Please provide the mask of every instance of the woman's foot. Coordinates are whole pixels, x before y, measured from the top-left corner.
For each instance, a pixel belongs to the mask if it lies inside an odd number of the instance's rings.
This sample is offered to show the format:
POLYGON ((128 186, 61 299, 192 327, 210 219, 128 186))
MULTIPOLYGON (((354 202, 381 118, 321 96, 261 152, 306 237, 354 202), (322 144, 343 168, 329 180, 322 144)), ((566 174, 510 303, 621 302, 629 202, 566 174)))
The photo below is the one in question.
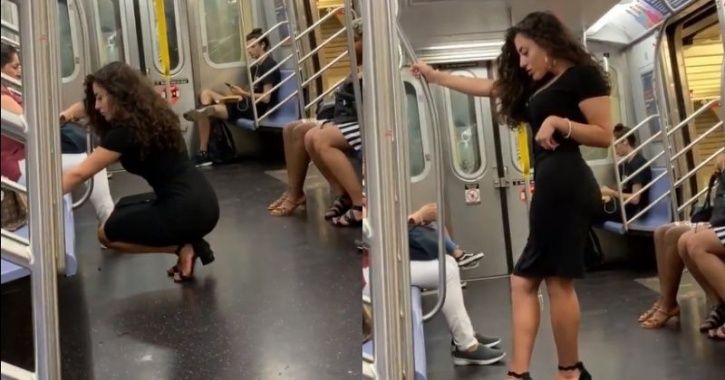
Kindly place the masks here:
POLYGON ((362 206, 353 206, 340 217, 336 217, 331 220, 332 224, 338 227, 358 227, 362 225, 362 206))
POLYGON ((639 324, 645 321, 651 317, 657 310, 660 306, 661 300, 658 299, 652 306, 651 308, 639 316, 638 320, 639 324))
POLYGON ((335 199, 329 209, 325 212, 324 217, 327 221, 333 218, 339 217, 349 210, 352 205, 352 201, 347 194, 343 194, 335 198, 335 199))
POLYGON ((710 313, 705 321, 701 324, 699 328, 701 332, 707 332, 716 328, 725 322, 725 304, 719 304, 714 307, 710 313))
POLYGON ((267 208, 268 211, 271 211, 278 207, 286 200, 288 196, 288 192, 284 192, 280 197, 268 205, 267 208))
POLYGON ((715 340, 721 341, 725 340, 725 323, 724 323, 717 328, 713 329, 708 332, 708 337, 715 340))
POLYGON ((582 362, 579 362, 572 366, 558 366, 558 371, 554 379, 557 380, 591 380, 592 378, 591 374, 587 371, 582 362))
POLYGON ((197 256, 194 249, 191 244, 186 244, 181 249, 178 254, 178 261, 176 267, 175 265, 176 270, 173 274, 174 283, 175 282, 179 283, 189 281, 193 279, 193 275, 195 263, 197 256))
POLYGON ((669 320, 676 317, 679 317, 680 309, 678 305, 671 308, 667 308, 661 307, 657 308, 650 318, 641 323, 641 327, 648 329, 658 329, 664 327, 669 320))
POLYGON ((306 203, 306 199, 304 195, 300 197, 296 197, 289 195, 284 199, 279 206, 270 211, 270 215, 275 216, 288 216, 292 215, 297 208, 304 205, 306 203))

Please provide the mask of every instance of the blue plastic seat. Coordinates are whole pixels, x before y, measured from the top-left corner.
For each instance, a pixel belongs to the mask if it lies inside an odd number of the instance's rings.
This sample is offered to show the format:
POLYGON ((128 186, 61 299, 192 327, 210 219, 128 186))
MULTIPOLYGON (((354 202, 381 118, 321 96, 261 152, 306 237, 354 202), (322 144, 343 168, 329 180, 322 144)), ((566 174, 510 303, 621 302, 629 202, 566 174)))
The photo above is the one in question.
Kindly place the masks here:
MULTIPOLYGON (((300 119, 299 101, 298 99, 299 93, 288 100, 268 116, 259 122, 259 125, 255 125, 254 120, 248 119, 237 119, 234 124, 242 129, 255 130, 260 127, 271 128, 282 128, 289 123, 300 119)), ((295 92, 298 88, 297 77, 293 77, 285 82, 279 87, 277 96, 278 102, 282 101, 295 92)), ((282 80, 293 74, 294 70, 282 69, 280 71, 282 80)))
MULTIPOLYGON (((66 270, 66 276, 76 275, 78 267, 75 250, 75 239, 74 218, 72 208, 72 200, 68 194, 63 198, 64 208, 65 238, 66 270)), ((12 263, 2 260, 0 264, 1 268, 1 283, 3 284, 29 275, 30 273, 26 268, 18 266, 12 263)), ((13 233, 28 239, 29 233, 29 229, 27 224, 13 233)))
MULTIPOLYGON (((426 357, 425 346, 425 340, 423 323, 421 290, 417 287, 412 287, 411 294, 412 321, 413 327, 414 370, 415 371, 414 380, 423 380, 427 379, 426 357)), ((373 356, 373 341, 368 341, 363 346, 363 353, 369 356, 373 356)))
MULTIPOLYGON (((646 233, 653 233, 657 227, 672 222, 673 218, 671 207, 671 197, 667 196, 661 200, 646 213, 629 225, 629 230, 632 231, 646 233)), ((656 181, 655 184, 648 189, 649 200, 654 201, 672 188, 669 175, 665 175, 656 181)), ((606 221, 600 228, 610 232, 622 235, 627 233, 622 222, 606 221)), ((665 172, 666 168, 652 168, 652 177, 656 178, 665 172)))

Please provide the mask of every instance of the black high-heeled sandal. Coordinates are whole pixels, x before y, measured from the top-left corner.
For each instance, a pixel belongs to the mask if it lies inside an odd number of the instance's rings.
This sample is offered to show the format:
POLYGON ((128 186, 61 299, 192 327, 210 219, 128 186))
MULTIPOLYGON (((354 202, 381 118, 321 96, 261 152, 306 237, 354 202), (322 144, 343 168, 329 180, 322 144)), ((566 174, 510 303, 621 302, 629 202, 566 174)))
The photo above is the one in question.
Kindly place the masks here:
POLYGON ((335 198, 335 199, 329 209, 325 212, 324 217, 325 220, 329 220, 340 216, 344 214, 352 205, 352 200, 347 194, 343 194, 335 198))
POLYGON ((364 207, 360 206, 352 206, 350 209, 339 217, 336 217, 331 220, 332 224, 338 227, 357 227, 362 225, 362 217, 359 219, 356 218, 354 212, 356 211, 362 213, 364 207))
POLYGON ((508 371, 507 374, 507 376, 512 377, 517 379, 528 380, 533 380, 529 372, 519 373, 514 372, 512 371, 508 371))
MULTIPOLYGON (((204 239, 200 239, 193 243, 191 243, 194 254, 194 259, 193 257, 194 263, 197 257, 200 259, 203 265, 207 265, 214 261, 215 259, 213 252, 211 249, 209 244, 204 239)), ((179 273, 178 264, 173 266, 167 270, 167 275, 170 277, 174 277, 176 273, 179 273)), ((177 249, 175 253, 178 257, 181 250, 186 244, 182 244, 177 249)))
POLYGON ((579 376, 579 380, 591 380, 592 378, 591 374, 587 371, 582 362, 581 361, 572 366, 558 366, 558 370, 561 371, 568 371, 579 370, 580 374, 579 376))

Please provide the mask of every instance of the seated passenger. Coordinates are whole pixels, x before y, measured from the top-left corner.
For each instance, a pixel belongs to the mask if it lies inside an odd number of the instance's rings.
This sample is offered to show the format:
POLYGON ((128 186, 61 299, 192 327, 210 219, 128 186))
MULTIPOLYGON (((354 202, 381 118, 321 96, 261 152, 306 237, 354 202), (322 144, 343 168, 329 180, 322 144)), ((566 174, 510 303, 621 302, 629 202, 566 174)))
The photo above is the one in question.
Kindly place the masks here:
MULTIPOLYGON (((305 198, 303 188, 309 163, 311 159, 305 147, 305 136, 311 129, 325 124, 328 120, 304 119, 287 124, 283 130, 283 136, 285 159, 287 167, 288 183, 287 190, 275 201, 269 205, 270 214, 276 216, 288 216, 293 214, 294 210, 305 202, 305 198)), ((330 122, 338 124, 358 119, 354 107, 355 101, 351 78, 340 86, 335 93, 335 111, 330 122)), ((325 219, 330 219, 341 216, 352 206, 352 200, 344 191, 333 176, 325 176, 331 185, 332 191, 336 196, 332 206, 325 214, 325 219)), ((352 22, 354 33, 354 45, 358 64, 362 63, 362 20, 357 19, 352 22)))
MULTIPOLYGON (((712 228, 689 231, 682 236, 679 241, 679 252, 689 269, 697 279, 700 286, 708 292, 716 294, 721 310, 725 299, 725 222, 720 225, 712 228)), ((714 318, 712 314, 701 327, 701 331, 707 331, 709 337, 718 340, 725 340, 725 318, 720 314, 714 318)))
MULTIPOLYGON (((408 217, 408 221, 410 226, 409 233, 409 238, 412 242, 414 238, 419 241, 431 237, 435 240, 431 243, 437 245, 437 234, 430 234, 427 230, 435 231, 438 227, 434 222, 437 218, 437 205, 434 203, 430 203, 423 206, 408 217)), ((444 244, 447 254, 454 258, 461 269, 473 269, 484 256, 483 252, 473 253, 465 252, 458 247, 450 238, 447 231, 444 231, 445 240, 444 244)))
POLYGON ((124 63, 112 62, 86 78, 84 108, 91 125, 102 140, 100 146, 79 165, 65 172, 63 176, 63 192, 67 193, 107 166, 119 161, 127 171, 143 177, 153 189, 156 200, 148 201, 119 203, 106 222, 101 225, 98 231, 99 240, 108 247, 123 252, 148 253, 157 252, 178 255, 177 265, 168 270, 175 282, 191 280, 197 256, 206 265, 214 260, 214 255, 204 236, 213 230, 219 218, 219 206, 214 190, 188 157, 178 118, 168 104, 142 75, 124 63))
MULTIPOLYGON (((621 196, 625 200, 632 198, 625 206, 625 213, 628 219, 636 215, 638 212, 649 204, 648 195, 646 191, 639 195, 634 195, 652 180, 652 175, 651 169, 647 167, 637 174, 631 179, 623 184, 621 196)), ((607 186, 602 186, 600 189, 605 202, 613 205, 610 209, 605 205, 607 212, 604 217, 608 220, 615 220, 621 222, 621 218, 620 207, 618 203, 619 191, 613 189, 607 186)), ((635 173, 648 162, 638 151, 619 166, 619 176, 621 181, 635 173)), ((629 155, 636 148, 637 144, 636 137, 631 133, 625 140, 619 143, 614 146, 616 156, 620 159, 629 155)), ((619 139, 631 130, 621 124, 617 124, 614 128, 614 135, 615 139, 619 139)))
MULTIPOLYGON (((650 309, 639 317, 639 321, 644 328, 655 329, 663 327, 669 319, 679 316, 680 311, 677 302, 677 294, 684 267, 687 266, 693 276, 699 283, 703 284, 704 280, 696 267, 691 263, 688 255, 678 250, 678 241, 682 235, 691 230, 704 229, 711 224, 716 225, 725 221, 718 220, 725 212, 725 202, 716 200, 718 196, 725 197, 725 155, 719 155, 716 165, 716 169, 720 174, 721 179, 717 185, 716 196, 712 217, 709 223, 677 222, 661 226, 656 229, 654 235, 654 242, 660 290, 660 296, 650 309)), ((699 328, 705 332, 725 320, 725 305, 715 292, 710 287, 702 286, 713 309, 708 318, 699 328)))
MULTIPOLYGON (((207 151, 210 133, 210 118, 233 121, 240 119, 254 119, 254 112, 251 107, 253 100, 250 92, 232 84, 227 84, 232 95, 239 96, 239 101, 222 104, 217 104, 225 95, 205 88, 200 95, 201 108, 188 111, 183 115, 186 120, 197 121, 200 142, 199 151, 195 158, 196 164, 202 166, 212 165, 207 151)), ((281 81, 281 74, 274 59, 271 54, 267 54, 261 61, 250 68, 252 75, 252 81, 263 78, 253 86, 253 97, 256 102, 256 109, 258 117, 262 115, 278 103, 278 88, 270 94, 266 94, 281 81)), ((256 28, 246 36, 246 41, 255 41, 246 48, 251 59, 255 60, 265 55, 270 47, 268 36, 261 37, 263 33, 261 28, 256 28)))
MULTIPOLYGON (((489 365, 498 362, 504 358, 506 353, 495 347, 501 342, 500 338, 484 336, 475 332, 464 304, 459 268, 455 260, 450 256, 446 256, 446 290, 445 299, 441 309, 452 335, 454 365, 489 365)), ((438 287, 439 271, 436 238, 418 239, 423 235, 415 234, 409 235, 411 285, 428 289, 434 289, 438 287)))
MULTIPOLYGON (((23 185, 26 185, 25 145, 10 138, 2 137, 2 175, 23 185)), ((113 210, 114 205, 110 192, 106 170, 105 168, 92 177, 94 181, 89 200, 94 208, 98 221, 103 224, 113 210)), ((13 78, 21 79, 21 67, 17 50, 13 47, 3 43, 1 49, 1 72, 13 78)), ((23 100, 21 95, 13 92, 4 85, 0 87, 1 95, 2 111, 23 115, 23 100)), ((87 157, 86 153, 66 153, 61 154, 62 170, 67 171, 87 157)))

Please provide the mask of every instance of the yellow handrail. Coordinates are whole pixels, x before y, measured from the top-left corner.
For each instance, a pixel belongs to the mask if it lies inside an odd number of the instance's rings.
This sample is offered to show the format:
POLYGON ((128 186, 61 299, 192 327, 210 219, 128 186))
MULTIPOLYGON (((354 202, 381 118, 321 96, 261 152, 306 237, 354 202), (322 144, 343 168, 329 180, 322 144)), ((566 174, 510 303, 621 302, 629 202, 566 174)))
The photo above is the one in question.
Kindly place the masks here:
POLYGON ((170 56, 168 42, 165 7, 164 0, 155 0, 156 26, 157 38, 159 46, 160 61, 165 84, 165 98, 168 102, 171 100, 170 87, 170 56))

